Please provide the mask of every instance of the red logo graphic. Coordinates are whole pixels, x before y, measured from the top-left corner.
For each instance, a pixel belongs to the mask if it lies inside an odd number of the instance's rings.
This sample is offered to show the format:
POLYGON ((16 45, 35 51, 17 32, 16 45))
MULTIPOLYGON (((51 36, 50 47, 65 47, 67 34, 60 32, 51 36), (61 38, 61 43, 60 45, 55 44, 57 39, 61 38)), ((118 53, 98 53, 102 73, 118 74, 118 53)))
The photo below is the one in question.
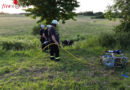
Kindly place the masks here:
POLYGON ((15 0, 12 2, 16 5, 19 3, 17 2, 19 1, 15 0))
POLYGON ((18 0, 13 0, 13 4, 4 4, 3 2, 2 6, 2 9, 7 8, 14 8, 19 9, 20 7, 19 3, 18 5, 18 0))

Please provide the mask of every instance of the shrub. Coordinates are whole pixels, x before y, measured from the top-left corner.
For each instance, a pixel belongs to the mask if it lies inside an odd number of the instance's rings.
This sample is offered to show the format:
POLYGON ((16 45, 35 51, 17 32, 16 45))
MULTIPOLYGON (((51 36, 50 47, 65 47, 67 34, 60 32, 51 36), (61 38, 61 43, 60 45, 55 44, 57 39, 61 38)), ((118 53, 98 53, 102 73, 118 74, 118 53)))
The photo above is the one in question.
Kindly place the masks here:
POLYGON ((105 16, 103 15, 98 15, 96 16, 90 18, 92 19, 105 19, 105 16))
POLYGON ((101 46, 105 47, 114 48, 116 46, 116 42, 114 34, 110 34, 104 33, 105 34, 101 34, 99 38, 99 42, 101 46))
POLYGON ((129 48, 130 44, 130 38, 129 40, 130 36, 130 33, 127 32, 126 34, 125 32, 123 33, 109 34, 104 34, 100 35, 99 40, 99 42, 103 47, 114 48, 112 49, 116 48, 121 49, 125 49, 129 48))
POLYGON ((115 27, 114 31, 117 33, 125 33, 129 32, 130 34, 130 21, 129 23, 121 22, 121 24, 115 27))
POLYGON ((103 12, 97 12, 93 14, 95 14, 95 16, 105 15, 104 14, 103 12))
POLYGON ((121 46, 120 47, 123 49, 126 49, 130 47, 130 32, 126 32, 122 33, 117 33, 116 36, 117 44, 121 46))
POLYGON ((94 15, 93 11, 87 11, 89 12, 84 12, 84 16, 94 16, 94 15))
POLYGON ((33 36, 14 36, 12 37, 13 36, 6 38, 1 37, 0 40, 0 49, 5 50, 25 50, 35 48, 39 48, 40 46, 39 42, 40 43, 39 39, 33 36))
POLYGON ((12 72, 16 70, 16 67, 12 66, 3 66, 5 67, 1 67, 0 70, 0 75, 6 74, 12 72))
POLYGON ((0 57, 5 55, 6 53, 7 52, 1 49, 3 48, 0 48, 0 57))
POLYGON ((38 35, 40 32, 40 28, 41 30, 40 25, 40 24, 37 25, 32 28, 32 34, 34 35, 38 35))
POLYGON ((6 41, 2 43, 2 48, 5 50, 11 50, 11 49, 15 50, 19 50, 24 48, 24 45, 22 43, 18 42, 6 42, 6 41))
POLYGON ((72 40, 77 41, 81 41, 86 39, 86 37, 82 35, 77 35, 77 36, 71 39, 72 40))
POLYGON ((33 43, 21 41, 3 41, 2 44, 2 49, 5 50, 24 50, 34 48, 36 48, 36 44, 35 46, 33 43))
MULTIPOLYGON (((81 52, 84 52, 85 55, 90 56, 94 55, 95 56, 101 55, 104 51, 105 50, 107 49, 105 48, 104 48, 100 45, 98 40, 98 36, 88 36, 85 40, 81 41, 80 41, 77 43, 73 45, 73 49, 78 50, 80 49, 81 52)), ((79 54, 80 54, 80 53, 79 52, 79 54)), ((82 53, 82 55, 83 55, 83 54, 82 53)))

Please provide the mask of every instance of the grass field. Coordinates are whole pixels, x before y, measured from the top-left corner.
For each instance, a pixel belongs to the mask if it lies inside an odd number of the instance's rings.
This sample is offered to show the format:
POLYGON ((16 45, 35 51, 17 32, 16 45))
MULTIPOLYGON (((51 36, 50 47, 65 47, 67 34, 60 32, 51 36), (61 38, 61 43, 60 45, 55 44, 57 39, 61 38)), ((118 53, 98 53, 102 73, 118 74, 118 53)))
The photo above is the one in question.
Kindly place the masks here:
MULTIPOLYGON (((1 15, 0 18, 1 22, 0 23, 0 90, 130 90, 130 78, 126 78, 120 76, 125 72, 130 77, 130 65, 125 69, 113 70, 115 69, 109 69, 99 64, 99 57, 103 54, 105 50, 112 49, 110 48, 101 47, 98 42, 98 38, 100 34, 107 33, 113 33, 114 26, 118 25, 120 21, 110 21, 103 19, 98 19, 96 20, 89 17, 78 16, 76 21, 69 20, 64 24, 59 24, 59 27, 61 40, 70 39, 76 39, 78 34, 85 39, 79 41, 74 44, 72 48, 66 46, 64 49, 70 52, 74 55, 78 57, 78 59, 73 58, 72 56, 67 53, 62 49, 60 49, 61 61, 59 62, 49 61, 49 54, 41 52, 40 46, 40 42, 38 36, 34 36, 31 34, 32 28, 36 23, 37 20, 30 19, 30 17, 6 15, 8 16, 1 15), (6 50, 2 49, 2 43, 12 43, 11 49, 15 44, 22 44, 21 50, 6 50)), ((130 58, 129 50, 124 50, 125 54, 130 58)))

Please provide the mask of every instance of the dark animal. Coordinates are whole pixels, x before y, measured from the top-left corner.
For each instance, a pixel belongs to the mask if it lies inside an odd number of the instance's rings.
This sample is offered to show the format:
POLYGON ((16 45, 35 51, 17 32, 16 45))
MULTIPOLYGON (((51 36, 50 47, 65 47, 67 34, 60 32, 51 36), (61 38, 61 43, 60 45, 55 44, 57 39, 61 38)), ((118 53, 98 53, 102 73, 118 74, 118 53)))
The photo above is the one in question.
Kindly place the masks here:
POLYGON ((71 48, 74 43, 74 41, 72 40, 64 40, 63 42, 62 40, 62 44, 63 48, 65 46, 71 46, 71 48))

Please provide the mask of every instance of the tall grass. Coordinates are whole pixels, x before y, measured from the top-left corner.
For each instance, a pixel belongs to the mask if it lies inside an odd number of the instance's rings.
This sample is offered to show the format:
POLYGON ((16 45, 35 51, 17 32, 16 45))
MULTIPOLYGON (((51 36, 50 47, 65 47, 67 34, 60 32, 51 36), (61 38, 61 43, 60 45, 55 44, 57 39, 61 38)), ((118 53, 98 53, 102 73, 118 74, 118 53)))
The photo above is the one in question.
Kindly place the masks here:
MULTIPOLYGON (((26 17, 12 17, 0 17, 3 22, 0 23, 0 36, 1 34, 0 41, 0 89, 3 90, 107 90, 105 89, 112 90, 121 90, 128 89, 130 80, 121 76, 121 74, 127 72, 128 76, 130 74, 129 70, 129 66, 125 70, 115 71, 105 68, 99 64, 99 58, 104 52, 106 50, 115 47, 110 47, 106 44, 104 40, 106 40, 108 44, 112 42, 111 39, 117 39, 113 35, 110 37, 101 33, 113 33, 112 29, 114 24, 116 23, 105 20, 94 20, 96 19, 91 20, 90 17, 78 17, 76 22, 69 20, 65 25, 59 25, 60 34, 61 40, 70 39, 76 40, 74 44, 71 49, 71 47, 66 47, 63 49, 67 50, 81 60, 78 60, 74 58, 62 49, 60 49, 61 62, 56 62, 49 60, 49 53, 42 53, 40 46, 40 42, 38 37, 31 34, 32 28, 36 22, 26 17), (80 39, 78 41, 77 35, 80 35, 80 39), (94 64, 95 66, 88 65, 87 63, 94 64), (17 49, 20 45, 21 47, 18 51, 17 49), (103 34, 102 38, 98 35, 103 34), (3 46, 6 49, 2 49, 3 46)), ((127 54, 129 57, 129 50, 127 54)))
POLYGON ((117 33, 113 34, 103 33, 105 34, 101 34, 99 39, 99 43, 100 43, 102 47, 105 47, 113 49, 121 49, 125 50, 129 49, 130 45, 130 41, 129 37, 130 39, 130 34, 128 33, 117 33))
POLYGON ((6 38, 1 38, 0 44, 2 48, 2 49, 7 50, 24 50, 34 48, 32 49, 36 48, 39 48, 40 44, 39 46, 39 39, 35 37, 31 36, 30 37, 28 36, 29 37, 19 36, 14 36, 16 37, 6 38))
POLYGON ((32 28, 32 34, 35 35, 39 35, 40 33, 41 26, 42 25, 38 24, 32 28))

